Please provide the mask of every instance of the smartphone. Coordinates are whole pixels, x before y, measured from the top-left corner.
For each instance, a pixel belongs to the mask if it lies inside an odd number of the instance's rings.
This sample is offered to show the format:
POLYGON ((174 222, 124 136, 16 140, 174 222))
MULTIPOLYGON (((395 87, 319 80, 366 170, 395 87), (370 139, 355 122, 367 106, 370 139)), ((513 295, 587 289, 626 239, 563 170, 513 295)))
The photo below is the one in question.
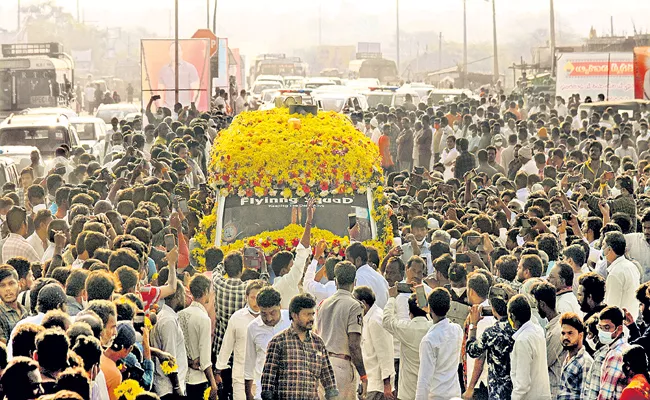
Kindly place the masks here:
POLYGON ((410 284, 403 282, 397 282, 396 284, 398 292, 399 293, 412 293, 412 289, 410 284))
POLYGON ((183 198, 182 198, 178 200, 178 202, 179 210, 184 214, 188 214, 189 212, 188 203, 187 205, 187 200, 183 198))
POLYGON ((351 213, 349 214, 348 215, 349 229, 352 229, 357 223, 356 215, 355 213, 351 213))
POLYGON ((493 316, 492 307, 490 306, 483 306, 481 310, 482 316, 486 317, 491 316, 493 316))
POLYGON ((134 328, 137 332, 142 333, 145 325, 145 316, 144 312, 140 311, 137 311, 135 315, 133 320, 133 324, 134 328))
POLYGON ((416 188, 420 188, 422 184, 422 176, 418 175, 412 174, 410 178, 410 185, 416 187, 416 188))
POLYGON ((522 228, 529 229, 531 228, 531 225, 529 220, 526 216, 526 218, 521 218, 521 224, 522 228))
POLYGON ((562 215, 562 219, 568 221, 572 219, 572 214, 569 212, 563 212, 562 215))
POLYGON ((455 262, 463 264, 464 263, 469 263, 471 260, 468 254, 462 253, 457 253, 455 257, 455 262))
POLYGON ((167 234, 166 236, 165 234, 164 240, 165 246, 167 251, 171 251, 175 246, 176 244, 175 239, 173 234, 167 234))
POLYGON ((476 173, 475 170, 470 170, 467 174, 469 180, 474 179, 476 177, 476 173))
POLYGON ((481 236, 477 235, 471 235, 466 237, 466 244, 472 252, 473 251, 477 251, 478 247, 482 244, 482 240, 481 236))
POLYGON ((256 248, 252 247, 246 247, 244 250, 244 265, 249 268, 258 269, 260 268, 259 258, 258 251, 256 248))
POLYGON ((420 285, 414 286, 415 290, 417 301, 419 307, 422 308, 426 307, 428 305, 427 298, 424 287, 421 283, 420 285))
POLYGON ((419 166, 415 166, 413 169, 414 173, 418 175, 422 175, 424 172, 424 167, 419 166))
POLYGON ((154 101, 162 99, 161 98, 161 96, 159 95, 154 95, 150 98, 154 101))
POLYGON ((412 196, 410 197, 415 197, 417 193, 417 188, 415 186, 411 185, 408 190, 407 195, 412 196))

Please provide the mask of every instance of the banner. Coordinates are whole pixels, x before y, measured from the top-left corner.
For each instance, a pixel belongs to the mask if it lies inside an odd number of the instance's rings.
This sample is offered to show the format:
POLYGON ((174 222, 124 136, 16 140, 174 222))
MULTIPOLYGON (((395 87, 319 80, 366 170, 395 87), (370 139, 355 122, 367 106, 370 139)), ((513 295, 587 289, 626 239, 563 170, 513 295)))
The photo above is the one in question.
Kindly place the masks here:
POLYGON ((557 62, 557 72, 556 95, 561 96, 566 99, 575 93, 579 94, 583 100, 589 95, 595 102, 599 94, 603 94, 607 100, 619 100, 632 99, 634 95, 634 79, 633 56, 629 53, 560 53, 557 62))
POLYGON ((635 99, 643 99, 647 100, 650 99, 650 47, 634 47, 634 89, 635 99))
MULTIPOLYGON (((144 108, 152 95, 157 94, 162 98, 155 103, 157 107, 166 107, 173 111, 175 100, 175 42, 171 39, 145 39, 141 40, 142 107, 144 108)), ((184 106, 190 106, 191 102, 195 102, 197 109, 204 111, 209 111, 210 79, 209 67, 210 49, 209 39, 181 39, 179 43, 179 102, 184 106)))
POLYGON ((218 64, 218 76, 212 78, 213 87, 227 89, 229 86, 228 67, 229 63, 228 56, 228 38, 218 38, 218 48, 217 52, 218 64))

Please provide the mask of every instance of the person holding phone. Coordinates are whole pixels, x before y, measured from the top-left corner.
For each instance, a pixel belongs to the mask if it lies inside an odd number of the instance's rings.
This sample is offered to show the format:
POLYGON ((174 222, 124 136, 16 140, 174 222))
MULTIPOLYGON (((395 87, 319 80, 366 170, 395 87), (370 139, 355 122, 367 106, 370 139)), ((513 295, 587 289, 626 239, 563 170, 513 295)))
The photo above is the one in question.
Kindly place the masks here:
MULTIPOLYGON (((419 256, 426 260, 426 268, 424 272, 425 275, 431 275, 434 271, 432 261, 431 259, 430 244, 426 239, 428 234, 428 222, 423 216, 417 216, 411 222, 411 234, 405 236, 404 239, 405 243, 400 246, 402 254, 399 256, 405 264, 408 263, 412 256, 419 256)), ((398 255, 391 249, 392 255, 398 255)))

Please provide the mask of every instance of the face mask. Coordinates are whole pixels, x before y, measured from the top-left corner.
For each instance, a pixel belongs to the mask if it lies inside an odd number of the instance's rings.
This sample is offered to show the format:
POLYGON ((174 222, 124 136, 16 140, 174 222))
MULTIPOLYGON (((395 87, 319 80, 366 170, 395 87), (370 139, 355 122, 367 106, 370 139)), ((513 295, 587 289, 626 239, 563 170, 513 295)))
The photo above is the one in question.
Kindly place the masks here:
POLYGON ((248 305, 246 306, 247 310, 252 314, 250 315, 254 315, 256 316, 260 314, 260 312, 259 311, 255 311, 248 305))
POLYGON ((599 329, 598 330, 598 336, 600 343, 605 344, 603 345, 608 345, 614 342, 615 338, 614 340, 612 333, 606 332, 599 329))
POLYGON ((610 190, 612 197, 616 197, 620 195, 621 193, 621 191, 617 188, 615 187, 610 190))
POLYGON ((586 341, 588 345, 589 345, 591 349, 596 349, 597 347, 597 345, 595 341, 591 338, 587 338, 586 341))
POLYGON ((522 246, 525 244, 525 240, 521 236, 517 235, 516 239, 517 243, 517 245, 521 247, 522 246))

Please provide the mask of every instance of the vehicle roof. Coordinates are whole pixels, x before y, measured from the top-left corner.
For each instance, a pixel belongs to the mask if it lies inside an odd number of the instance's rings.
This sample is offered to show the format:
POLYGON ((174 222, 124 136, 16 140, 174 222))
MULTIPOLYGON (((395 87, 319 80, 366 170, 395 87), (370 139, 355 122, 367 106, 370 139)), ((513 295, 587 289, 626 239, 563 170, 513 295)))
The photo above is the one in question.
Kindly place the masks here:
POLYGON ((273 80, 265 80, 259 81, 259 80, 254 82, 253 86, 260 85, 278 85, 280 88, 282 85, 279 81, 273 80))
POLYGON ((28 108, 23 110, 18 114, 23 115, 58 115, 62 114, 70 117, 74 117, 78 116, 76 112, 70 108, 64 107, 34 107, 32 108, 28 108))
POLYGON ((16 164, 15 160, 12 159, 12 158, 4 156, 0 156, 0 163, 11 164, 16 164))
POLYGON ((70 119, 70 123, 87 123, 94 122, 104 124, 104 121, 100 118, 99 118, 92 116, 81 116, 79 117, 75 117, 70 119))
POLYGON ((136 105, 128 103, 118 103, 116 104, 101 104, 98 109, 98 111, 101 110, 134 110, 132 109, 138 110, 138 108, 136 105))
POLYGON ((20 114, 10 116, 0 123, 0 126, 4 128, 17 127, 48 126, 59 126, 64 127, 69 124, 69 119, 63 114, 20 114))
POLYGON ((327 91, 315 93, 314 92, 313 96, 319 98, 340 98, 359 97, 363 96, 363 95, 353 91, 339 91, 325 92, 327 91))

